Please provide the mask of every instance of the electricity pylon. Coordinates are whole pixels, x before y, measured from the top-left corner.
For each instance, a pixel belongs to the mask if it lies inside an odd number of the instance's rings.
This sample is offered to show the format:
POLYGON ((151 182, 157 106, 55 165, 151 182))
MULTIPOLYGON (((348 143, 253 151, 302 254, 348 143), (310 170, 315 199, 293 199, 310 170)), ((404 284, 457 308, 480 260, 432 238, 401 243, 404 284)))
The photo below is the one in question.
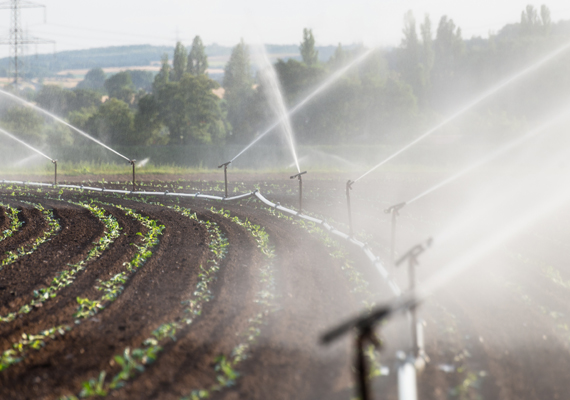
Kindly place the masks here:
POLYGON ((18 86, 19 76, 22 70, 22 59, 24 51, 24 45, 31 44, 39 44, 56 43, 52 40, 43 39, 27 35, 24 31, 21 25, 21 9, 26 8, 44 8, 44 21, 46 7, 43 5, 24 0, 10 0, 0 4, 0 9, 11 9, 11 15, 10 29, 8 38, 0 38, 0 44, 8 44, 10 48, 10 72, 13 71, 14 83, 16 87, 18 86))

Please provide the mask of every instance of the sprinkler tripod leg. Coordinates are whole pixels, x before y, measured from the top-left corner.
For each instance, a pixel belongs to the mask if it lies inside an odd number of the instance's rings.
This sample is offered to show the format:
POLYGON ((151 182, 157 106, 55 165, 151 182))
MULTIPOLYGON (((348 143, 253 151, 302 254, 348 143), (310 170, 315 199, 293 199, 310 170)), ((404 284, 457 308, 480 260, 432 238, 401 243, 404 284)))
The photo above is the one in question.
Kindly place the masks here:
POLYGON ((357 330, 356 347, 356 366, 355 370, 356 374, 356 379, 358 383, 358 395, 361 400, 371 400, 372 398, 368 381, 369 376, 365 354, 365 347, 367 343, 372 343, 377 349, 381 349, 381 344, 374 333, 371 325, 357 330))
POLYGON ((136 190, 136 183, 135 168, 135 164, 136 160, 130 160, 130 162, 132 166, 132 191, 135 192, 136 190))
POLYGON ((52 162, 54 165, 54 186, 57 186, 57 160, 52 160, 52 162))
POLYGON ((218 168, 224 167, 224 172, 225 190, 225 198, 229 197, 228 196, 228 187, 227 172, 227 168, 231 161, 227 162, 218 166, 218 168))
POLYGON ((290 179, 298 178, 299 182, 299 210, 298 214, 301 214, 303 206, 302 205, 302 175, 307 173, 307 171, 304 171, 290 177, 290 179))

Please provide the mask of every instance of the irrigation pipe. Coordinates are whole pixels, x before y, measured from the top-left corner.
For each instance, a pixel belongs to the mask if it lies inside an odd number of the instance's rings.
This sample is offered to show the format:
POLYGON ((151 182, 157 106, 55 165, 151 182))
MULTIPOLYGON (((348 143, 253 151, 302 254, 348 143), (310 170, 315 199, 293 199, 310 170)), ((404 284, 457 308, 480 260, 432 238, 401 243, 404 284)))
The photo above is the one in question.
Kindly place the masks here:
MULTIPOLYGON (((293 210, 272 202, 265 198, 258 190, 240 195, 231 197, 223 197, 219 196, 202 194, 198 192, 193 194, 172 192, 166 191, 162 192, 152 191, 135 191, 100 188, 78 185, 59 184, 58 188, 77 189, 86 190, 96 192, 101 192, 123 194, 157 196, 169 196, 222 201, 222 202, 239 200, 253 196, 268 206, 275 209, 320 225, 329 232, 353 244, 361 249, 372 264, 386 282, 394 295, 398 297, 402 295, 402 290, 392 278, 377 256, 373 254, 368 245, 334 228, 324 220, 319 219, 305 215, 293 210)), ((2 184, 11 184, 50 187, 55 186, 49 183, 20 181, 2 180, 2 184)))
MULTIPOLYGON (((329 232, 351 243, 360 248, 388 285, 393 294, 399 298, 403 295, 402 291, 395 281, 391 278, 387 270, 382 264, 377 256, 374 255, 366 243, 361 242, 350 235, 344 233, 334 228, 325 221, 305 215, 301 213, 282 206, 278 203, 274 203, 265 198, 258 190, 240 195, 231 197, 224 197, 197 193, 193 194, 170 192, 167 190, 163 192, 149 191, 136 191, 120 190, 73 185, 64 184, 58 186, 59 188, 78 189, 86 190, 96 192, 104 192, 122 194, 131 194, 157 196, 169 196, 195 198, 211 200, 218 200, 223 202, 240 200, 250 197, 255 197, 268 206, 280 211, 291 215, 320 225, 329 232)), ((415 360, 409 357, 398 367, 398 391, 400 400, 417 400, 417 389, 415 360)), ((2 184, 10 184, 51 187, 56 186, 48 183, 19 181, 2 180, 2 184)))

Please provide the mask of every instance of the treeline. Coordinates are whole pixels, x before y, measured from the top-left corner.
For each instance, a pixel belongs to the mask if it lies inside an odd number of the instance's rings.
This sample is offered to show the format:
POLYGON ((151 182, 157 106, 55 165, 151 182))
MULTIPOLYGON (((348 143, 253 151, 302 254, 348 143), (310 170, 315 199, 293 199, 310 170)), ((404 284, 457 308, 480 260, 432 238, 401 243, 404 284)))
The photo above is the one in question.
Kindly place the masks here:
MULTIPOLYGON (((461 29, 448 16, 442 16, 436 26, 427 15, 419 25, 411 11, 404 16, 403 38, 399 47, 390 51, 376 49, 332 84, 326 84, 337 71, 355 60, 368 50, 361 46, 343 47, 340 43, 325 63, 320 57, 312 31, 305 28, 299 47, 301 59, 278 60, 274 65, 287 107, 292 108, 322 84, 328 87, 291 118, 297 142, 301 144, 396 143, 418 136, 418 130, 431 126, 493 85, 503 82, 524 67, 536 62, 553 50, 570 40, 570 22, 552 22, 548 7, 527 6, 522 12, 519 23, 508 25, 488 38, 463 39, 461 29)), ((252 68, 252 52, 243 40, 233 48, 220 85, 207 75, 208 59, 202 41, 198 35, 188 49, 181 43, 176 44, 172 61, 164 54, 160 72, 156 75, 140 71, 125 71, 109 77, 98 67, 91 70, 73 91, 47 85, 29 96, 40 106, 66 119, 72 124, 111 145, 202 144, 248 144, 277 119, 270 106, 264 82, 252 68)), ((486 139, 518 133, 533 120, 542 116, 570 93, 570 78, 567 73, 570 57, 563 53, 515 84, 474 108, 461 119, 442 130, 442 134, 451 137, 460 135, 486 139)), ((0 109, 0 124, 34 143, 66 144, 81 143, 83 139, 21 107, 0 109)), ((278 142, 280 135, 269 135, 265 143, 278 142)))

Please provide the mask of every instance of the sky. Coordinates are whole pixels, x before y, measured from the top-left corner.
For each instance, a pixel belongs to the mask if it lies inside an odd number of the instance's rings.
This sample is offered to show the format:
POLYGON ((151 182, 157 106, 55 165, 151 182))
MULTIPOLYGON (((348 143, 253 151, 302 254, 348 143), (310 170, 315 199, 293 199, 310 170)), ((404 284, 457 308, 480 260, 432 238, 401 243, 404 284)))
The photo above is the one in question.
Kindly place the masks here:
MULTIPOLYGON (((178 40, 189 46, 194 36, 199 35, 205 44, 215 43, 232 47, 242 38, 249 43, 284 44, 298 44, 301 40, 303 27, 312 28, 317 45, 328 45, 362 43, 367 46, 397 46, 401 40, 403 15, 411 9, 419 22, 429 13, 434 31, 441 16, 446 15, 462 28, 464 38, 475 36, 487 37, 490 32, 496 32, 506 24, 520 21, 520 13, 530 1, 473 0, 318 0, 205 0, 163 0, 159 1, 137 0, 45 0, 33 3, 46 5, 44 21, 44 8, 23 9, 21 13, 22 27, 32 36, 56 41, 55 45, 28 46, 26 53, 30 54, 79 49, 135 44, 172 45, 178 40)), ((545 4, 550 8, 553 21, 570 18, 570 3, 566 0, 551 0, 545 4)), ((10 27, 10 10, 0 10, 0 37, 7 38, 10 27)), ((0 46, 0 57, 8 56, 8 45, 0 46)), ((534 3, 537 9, 541 3, 534 3)))

